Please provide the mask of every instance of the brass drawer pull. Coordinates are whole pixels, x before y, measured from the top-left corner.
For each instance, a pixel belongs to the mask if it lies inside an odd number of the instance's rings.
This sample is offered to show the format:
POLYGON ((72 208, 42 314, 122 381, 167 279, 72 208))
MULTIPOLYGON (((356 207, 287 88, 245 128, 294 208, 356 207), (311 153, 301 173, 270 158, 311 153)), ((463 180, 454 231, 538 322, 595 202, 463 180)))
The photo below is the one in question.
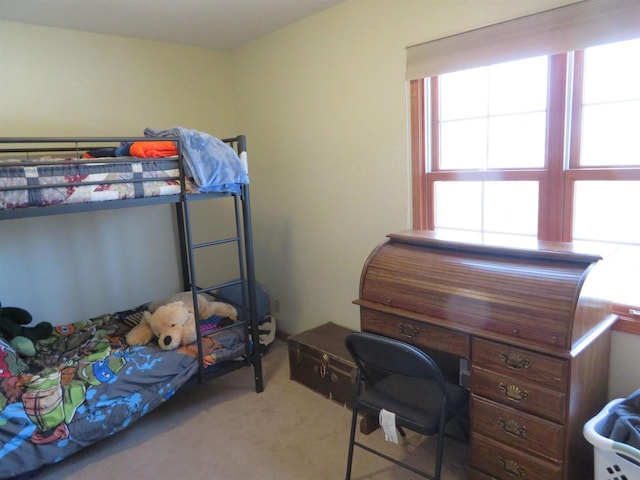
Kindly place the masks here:
POLYGON ((511 419, 506 420, 499 418, 497 423, 498 423, 506 435, 522 439, 526 437, 527 433, 526 427, 519 425, 515 420, 511 419))
POLYGON ((506 459, 499 457, 498 460, 504 470, 509 474, 515 477, 524 478, 527 474, 526 469, 518 465, 518 463, 512 460, 506 459))
POLYGON ((405 324, 401 322, 397 324, 397 328, 399 329, 401 335, 407 338, 412 338, 416 337, 419 333, 419 329, 409 324, 405 324))
POLYGON ((507 386, 500 382, 499 387, 500 391, 511 401, 517 402, 519 403, 525 401, 530 396, 526 390, 521 390, 518 386, 511 384, 507 386))
POLYGON ((511 353, 507 354, 502 351, 498 356, 503 363, 510 369, 515 370, 521 370, 529 368, 531 366, 531 362, 525 358, 521 358, 518 353, 511 353))

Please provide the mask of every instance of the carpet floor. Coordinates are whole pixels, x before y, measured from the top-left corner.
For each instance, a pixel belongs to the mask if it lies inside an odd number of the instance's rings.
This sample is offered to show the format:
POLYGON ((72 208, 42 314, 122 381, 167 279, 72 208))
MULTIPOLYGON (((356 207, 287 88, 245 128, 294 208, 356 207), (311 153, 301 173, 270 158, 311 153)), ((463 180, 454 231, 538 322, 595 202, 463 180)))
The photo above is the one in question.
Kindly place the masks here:
MULTIPOLYGON (((351 415, 350 410, 289 379, 287 343, 277 338, 263 358, 265 392, 255 394, 252 369, 244 368, 202 385, 195 384, 181 390, 171 399, 132 426, 56 464, 43 468, 33 479, 111 480, 115 478, 149 479, 230 480, 240 479, 283 480, 327 480, 344 478, 351 415)), ((361 441, 422 468, 431 465, 435 440, 409 432, 399 446, 385 442, 383 432, 379 429, 368 436, 358 434, 361 441)), ((352 479, 387 480, 421 478, 361 449, 355 449, 352 479)), ((465 480, 467 444, 446 438, 442 480, 465 480)))

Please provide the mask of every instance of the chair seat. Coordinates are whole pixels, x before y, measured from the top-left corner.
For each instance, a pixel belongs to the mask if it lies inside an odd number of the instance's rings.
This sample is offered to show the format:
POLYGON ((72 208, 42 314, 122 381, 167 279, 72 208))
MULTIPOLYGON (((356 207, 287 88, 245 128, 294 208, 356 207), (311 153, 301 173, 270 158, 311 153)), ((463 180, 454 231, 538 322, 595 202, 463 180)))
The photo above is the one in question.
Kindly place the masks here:
MULTIPOLYGON (((396 417, 396 424, 424 435, 432 435, 438 432, 442 399, 437 384, 433 381, 400 376, 391 374, 363 392, 358 399, 359 409, 366 412, 377 416, 382 408, 394 413, 396 417), (397 393, 402 393, 401 397, 397 393)), ((454 412, 464 407, 468 398, 467 390, 455 384, 445 383, 445 388, 450 397, 452 404, 447 407, 447 419, 451 417, 454 412)))

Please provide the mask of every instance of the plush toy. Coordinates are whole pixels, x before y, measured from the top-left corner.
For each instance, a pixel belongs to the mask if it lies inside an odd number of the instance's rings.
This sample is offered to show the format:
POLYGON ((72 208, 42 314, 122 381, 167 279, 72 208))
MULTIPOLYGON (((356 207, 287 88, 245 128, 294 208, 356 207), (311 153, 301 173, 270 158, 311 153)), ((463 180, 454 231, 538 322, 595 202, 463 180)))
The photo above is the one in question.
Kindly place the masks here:
MULTIPOLYGON (((212 301, 209 296, 202 294, 197 294, 199 320, 204 320, 216 315, 229 318, 233 320, 237 320, 237 311, 233 306, 227 303, 212 301)), ((185 291, 173 295, 167 298, 150 304, 148 308, 150 313, 154 313, 159 307, 177 301, 183 301, 189 310, 193 313, 193 296, 191 291, 185 291)))
POLYGON ((35 344, 38 340, 46 338, 50 336, 53 330, 52 324, 48 322, 41 322, 32 327, 25 326, 32 322, 32 317, 30 313, 22 308, 14 307, 2 307, 0 303, 0 336, 9 341, 16 351, 21 354, 27 356, 31 356, 35 355, 35 344))
MULTIPOLYGON (((193 298, 191 292, 183 292, 166 300, 159 302, 154 302, 145 313, 140 323, 127 334, 126 338, 128 345, 146 345, 155 337, 157 337, 159 346, 164 350, 170 350, 182 345, 187 345, 195 342, 197 337, 196 324, 194 317, 193 298)), ((232 320, 237 320, 237 311, 232 305, 221 302, 209 301, 205 296, 200 294, 197 298, 198 302, 198 312, 199 320, 203 320, 215 315, 226 317, 232 320)))

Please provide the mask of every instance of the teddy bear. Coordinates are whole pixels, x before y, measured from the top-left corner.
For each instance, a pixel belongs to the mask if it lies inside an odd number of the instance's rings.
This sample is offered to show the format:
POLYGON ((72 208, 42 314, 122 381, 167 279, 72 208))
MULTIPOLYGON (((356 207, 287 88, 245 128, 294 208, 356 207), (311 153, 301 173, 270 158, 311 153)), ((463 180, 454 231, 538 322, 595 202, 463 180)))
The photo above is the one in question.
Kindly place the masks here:
POLYGON ((0 336, 11 343, 11 344, 18 353, 27 356, 31 356, 35 355, 35 343, 39 340, 49 337, 52 334, 53 328, 52 324, 48 322, 40 322, 32 327, 25 326, 32 322, 32 316, 28 311, 17 307, 2 307, 0 302, 0 336))
MULTIPOLYGON (((188 291, 179 293, 167 299, 150 304, 149 311, 145 312, 139 324, 134 327, 126 336, 126 341, 130 346, 145 345, 151 342, 153 338, 157 337, 160 348, 164 350, 170 350, 182 345, 189 345, 197 340, 196 323, 194 317, 193 298, 192 293, 188 291)), ((199 320, 204 320, 216 315, 237 321, 237 311, 232 305, 222 302, 210 301, 202 294, 198 294, 197 298, 198 304, 198 314, 199 320)))

